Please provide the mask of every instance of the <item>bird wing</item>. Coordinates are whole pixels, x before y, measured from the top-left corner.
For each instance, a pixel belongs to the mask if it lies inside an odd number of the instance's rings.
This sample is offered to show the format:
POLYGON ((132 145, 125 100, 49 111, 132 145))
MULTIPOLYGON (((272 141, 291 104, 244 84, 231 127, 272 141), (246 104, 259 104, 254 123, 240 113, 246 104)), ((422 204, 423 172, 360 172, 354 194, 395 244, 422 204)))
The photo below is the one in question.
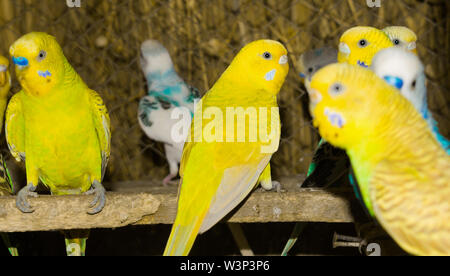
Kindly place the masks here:
POLYGON ((9 150, 13 156, 17 161, 25 160, 25 130, 24 119, 22 110, 21 95, 22 91, 13 96, 10 101, 7 108, 6 112, 5 121, 5 134, 9 150))
POLYGON ((110 156, 111 143, 110 120, 107 109, 98 93, 92 90, 89 90, 89 97, 91 109, 93 116, 94 123, 97 135, 100 143, 102 160, 102 179, 103 179, 106 169, 107 164, 110 156))

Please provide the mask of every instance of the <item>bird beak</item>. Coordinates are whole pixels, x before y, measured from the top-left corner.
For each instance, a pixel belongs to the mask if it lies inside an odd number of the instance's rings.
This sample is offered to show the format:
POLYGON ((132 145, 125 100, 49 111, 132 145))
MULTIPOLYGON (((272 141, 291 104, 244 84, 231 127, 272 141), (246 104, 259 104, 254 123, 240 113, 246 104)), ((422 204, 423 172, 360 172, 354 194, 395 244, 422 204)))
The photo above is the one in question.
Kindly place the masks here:
POLYGON ((7 67, 4 65, 0 65, 0 86, 4 86, 8 80, 7 79, 7 67))
POLYGON ((347 55, 348 55, 352 52, 351 51, 349 47, 346 43, 342 42, 339 45, 339 51, 344 54, 347 55))
POLYGON ((322 96, 320 92, 315 89, 309 88, 311 89, 307 89, 309 94, 310 102, 314 108, 322 99, 322 96))
POLYGON ((416 42, 412 42, 407 45, 407 50, 414 52, 416 49, 416 42))
POLYGON ((403 86, 403 82, 404 83, 402 79, 398 77, 390 76, 385 76, 383 77, 386 82, 392 86, 393 86, 400 90, 403 86))
POLYGON ((288 62, 288 58, 287 55, 282 55, 284 56, 281 56, 279 60, 279 64, 282 65, 286 64, 288 62))
POLYGON ((28 66, 29 65, 29 61, 24 57, 13 57, 12 59, 14 64, 18 65, 20 69, 21 69, 28 66))

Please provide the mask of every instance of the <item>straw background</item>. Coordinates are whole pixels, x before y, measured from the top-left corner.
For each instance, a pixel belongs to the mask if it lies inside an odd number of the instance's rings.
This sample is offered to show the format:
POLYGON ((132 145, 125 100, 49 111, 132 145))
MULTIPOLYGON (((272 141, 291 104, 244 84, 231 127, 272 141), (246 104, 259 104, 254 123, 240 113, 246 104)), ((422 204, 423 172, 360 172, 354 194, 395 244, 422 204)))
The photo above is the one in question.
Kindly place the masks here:
MULTIPOLYGON (((279 97, 283 127, 281 146, 273 161, 273 172, 275 176, 293 175, 305 173, 318 138, 317 133, 312 126, 306 106, 307 96, 300 81, 297 60, 301 52, 326 45, 337 46, 339 36, 347 29, 356 25, 369 25, 381 28, 391 25, 404 25, 415 31, 419 36, 418 53, 425 64, 428 80, 429 104, 444 136, 450 137, 450 101, 449 88, 450 18, 448 14, 450 3, 445 0, 382 0, 381 8, 369 8, 364 0, 187 0, 160 1, 156 0, 81 0, 81 8, 68 8, 65 0, 0 0, 0 54, 7 55, 9 45, 23 34, 32 31, 45 31, 55 36, 62 46, 68 59, 89 86, 101 94, 110 112, 112 125, 112 156, 108 170, 108 180, 162 179, 168 172, 162 146, 149 140, 139 128, 137 120, 137 107, 139 100, 146 92, 145 80, 138 63, 139 45, 148 38, 160 40, 170 52, 178 73, 189 83, 197 87, 203 93, 211 86, 243 45, 256 39, 267 38, 278 40, 285 44, 290 53, 291 70, 279 97)), ((19 87, 15 79, 13 92, 17 92, 19 87)))

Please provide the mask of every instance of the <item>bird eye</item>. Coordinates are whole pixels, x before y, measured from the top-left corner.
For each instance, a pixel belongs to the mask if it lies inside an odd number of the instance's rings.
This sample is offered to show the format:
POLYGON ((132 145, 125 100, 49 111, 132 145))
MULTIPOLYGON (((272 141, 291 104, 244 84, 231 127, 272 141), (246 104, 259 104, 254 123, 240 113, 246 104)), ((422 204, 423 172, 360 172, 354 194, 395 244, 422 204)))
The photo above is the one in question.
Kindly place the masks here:
POLYGON ((400 40, 398 39, 394 39, 394 41, 393 41, 395 45, 399 45, 400 44, 400 40))
POLYGON ((331 85, 329 89, 329 93, 332 95, 338 95, 344 92, 345 89, 343 85, 339 83, 334 83, 336 84, 331 85))
POLYGON ((358 43, 359 47, 360 47, 362 48, 367 46, 368 45, 368 41, 365 39, 361 39, 361 41, 360 39, 358 43))
POLYGON ((412 89, 415 89, 416 87, 416 80, 414 80, 411 85, 412 89))
POLYGON ((42 61, 44 58, 45 60, 45 58, 47 54, 45 51, 41 50, 38 55, 38 61, 42 61))
POLYGON ((272 54, 268 52, 264 52, 262 56, 263 56, 263 58, 267 60, 271 60, 272 58, 272 54))
POLYGON ((309 67, 308 70, 309 73, 312 73, 314 69, 311 67, 309 67))

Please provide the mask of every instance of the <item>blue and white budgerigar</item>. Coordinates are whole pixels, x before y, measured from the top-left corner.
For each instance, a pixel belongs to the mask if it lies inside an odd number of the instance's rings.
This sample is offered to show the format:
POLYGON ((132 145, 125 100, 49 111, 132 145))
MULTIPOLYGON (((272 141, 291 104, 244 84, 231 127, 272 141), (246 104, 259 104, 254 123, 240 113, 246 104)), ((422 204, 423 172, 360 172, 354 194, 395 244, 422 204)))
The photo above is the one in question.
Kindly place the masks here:
POLYGON ((426 121, 427 121, 436 137, 446 151, 446 152, 450 154, 450 141, 448 140, 439 133, 437 122, 433 119, 431 111, 428 108, 427 99, 426 78, 423 65, 419 58, 413 53, 401 48, 396 47, 394 48, 390 48, 380 51, 374 58, 371 68, 377 75, 385 80, 390 84, 400 90, 401 94, 408 99, 421 114, 426 121))
POLYGON ((147 80, 148 88, 148 94, 140 100, 138 112, 138 118, 140 126, 148 137, 153 140, 163 143, 167 160, 169 165, 169 174, 163 179, 163 184, 166 185, 178 175, 178 166, 180 162, 184 144, 186 138, 189 131, 194 109, 194 102, 200 98, 198 90, 185 83, 175 70, 172 60, 166 48, 160 42, 153 40, 148 40, 141 44, 140 62, 142 70, 147 80), (180 117, 174 116, 177 112, 186 115, 180 117), (173 133, 179 125, 180 132, 173 133), (185 133, 181 132, 185 129, 185 133))

